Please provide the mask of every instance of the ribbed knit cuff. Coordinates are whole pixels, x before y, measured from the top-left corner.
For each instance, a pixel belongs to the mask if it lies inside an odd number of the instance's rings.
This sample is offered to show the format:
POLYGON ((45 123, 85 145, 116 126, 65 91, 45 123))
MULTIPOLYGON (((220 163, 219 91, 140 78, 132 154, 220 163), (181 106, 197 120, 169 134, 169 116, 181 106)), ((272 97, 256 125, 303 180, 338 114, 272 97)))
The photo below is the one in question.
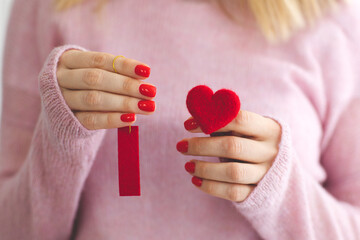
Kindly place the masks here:
POLYGON ((246 214, 247 213, 251 215, 256 213, 258 211, 270 209, 279 203, 283 198, 289 183, 289 179, 293 163, 292 154, 293 149, 292 148, 290 128, 284 121, 275 117, 269 116, 264 116, 272 119, 279 123, 281 127, 281 139, 279 145, 279 149, 278 154, 275 159, 271 167, 265 175, 247 198, 243 201, 239 203, 235 202, 232 202, 235 207, 241 212, 246 214))
POLYGON ((51 130, 60 141, 71 141, 72 139, 85 138, 89 137, 102 130, 89 130, 84 127, 75 116, 65 101, 62 94, 58 83, 56 74, 57 70, 57 66, 60 56, 66 51, 72 49, 76 49, 84 51, 88 50, 76 45, 64 45, 55 48, 51 51, 39 75, 39 89, 41 98, 42 110, 48 124, 51 130))

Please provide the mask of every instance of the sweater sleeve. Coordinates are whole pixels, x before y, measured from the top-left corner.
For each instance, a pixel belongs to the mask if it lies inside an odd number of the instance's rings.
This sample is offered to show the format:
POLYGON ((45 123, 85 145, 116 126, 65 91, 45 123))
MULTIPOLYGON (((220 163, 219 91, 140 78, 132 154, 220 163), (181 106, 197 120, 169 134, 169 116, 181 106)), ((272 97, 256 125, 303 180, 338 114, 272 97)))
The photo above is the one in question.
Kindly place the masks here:
MULTIPOLYGON (((360 234, 360 198, 359 151, 355 149, 360 143, 352 133, 346 137, 354 136, 350 141, 354 141, 352 150, 348 145, 346 150, 350 150, 351 158, 336 159, 338 164, 326 173, 334 176, 338 171, 346 174, 329 186, 323 186, 307 173, 299 162, 300 161, 292 145, 290 128, 283 120, 271 117, 282 126, 282 137, 279 147, 279 152, 272 166, 268 172, 245 201, 238 203, 232 202, 236 209, 248 219, 263 239, 324 239, 357 239, 360 234)), ((350 108, 346 115, 356 114, 357 118, 349 121, 360 122, 360 107, 350 108)), ((341 122, 341 127, 338 131, 344 130, 348 133, 354 125, 345 127, 346 122, 341 122)), ((333 151, 339 148, 335 144, 333 151)))
POLYGON ((62 53, 70 49, 87 50, 79 46, 73 45, 63 45, 53 49, 44 64, 39 61, 36 19, 37 6, 35 1, 15 0, 8 26, 4 59, 3 90, 3 109, 1 121, 0 193, 0 235, 2 240, 13 239, 69 239, 71 235, 74 221, 83 187, 103 138, 106 130, 87 130, 76 118, 64 100, 57 81, 56 72, 57 64, 62 53))
MULTIPOLYGON (((360 52, 359 42, 360 35, 358 30, 339 27, 334 25, 335 31, 326 36, 332 36, 332 41, 324 42, 324 36, 320 37, 315 52, 319 53, 318 58, 326 88, 327 104, 327 112, 323 121, 323 137, 321 149, 321 163, 327 175, 326 181, 321 183, 314 179, 304 167, 292 143, 290 126, 285 121, 274 116, 268 116, 279 123, 282 128, 282 137, 279 146, 279 152, 271 168, 244 202, 232 202, 236 209, 249 220, 260 236, 265 239, 315 239, 341 239, 352 240, 359 239, 360 233, 360 128, 360 74, 358 67, 360 52)), ((352 26, 351 21, 344 20, 340 26, 352 26)))

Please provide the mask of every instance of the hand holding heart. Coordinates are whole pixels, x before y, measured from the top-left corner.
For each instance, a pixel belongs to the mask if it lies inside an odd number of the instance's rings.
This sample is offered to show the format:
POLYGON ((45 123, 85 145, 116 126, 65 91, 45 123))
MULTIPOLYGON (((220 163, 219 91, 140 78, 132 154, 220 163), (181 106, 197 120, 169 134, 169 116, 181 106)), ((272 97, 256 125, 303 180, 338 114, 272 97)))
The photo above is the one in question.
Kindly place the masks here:
POLYGON ((185 169, 193 176, 192 181, 198 188, 207 193, 214 196, 237 202, 243 202, 255 187, 257 183, 261 180, 270 168, 278 153, 278 145, 280 141, 281 133, 281 127, 277 122, 271 119, 249 111, 239 110, 240 106, 240 101, 238 107, 235 99, 235 107, 230 103, 226 105, 215 99, 224 99, 229 102, 229 96, 235 93, 228 90, 220 90, 213 95, 211 89, 205 86, 198 86, 196 95, 202 101, 206 98, 209 103, 202 105, 206 107, 201 108, 201 103, 190 96, 195 91, 190 91, 188 96, 187 103, 189 111, 194 117, 190 117, 184 124, 186 129, 191 132, 196 133, 202 132, 211 133, 212 137, 197 137, 181 140, 177 145, 177 150, 186 155, 219 157, 222 161, 218 163, 198 160, 194 159, 185 164, 185 169), (219 121, 209 112, 215 112, 215 115, 222 114, 219 121), (204 116, 212 117, 211 121, 204 120, 204 116), (235 109, 239 112, 233 117, 235 109), (192 103, 196 103, 196 108, 192 107, 192 103), (211 107, 218 110, 210 110, 211 107), (223 109, 222 113, 219 109, 223 109))

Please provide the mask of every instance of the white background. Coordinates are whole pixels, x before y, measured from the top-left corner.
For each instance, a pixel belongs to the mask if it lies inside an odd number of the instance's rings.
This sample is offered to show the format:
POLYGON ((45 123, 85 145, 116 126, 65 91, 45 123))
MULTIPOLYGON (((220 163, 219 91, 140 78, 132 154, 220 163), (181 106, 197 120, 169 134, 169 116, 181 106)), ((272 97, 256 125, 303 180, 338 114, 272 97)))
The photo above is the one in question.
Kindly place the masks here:
POLYGON ((0 115, 1 117, 2 97, 2 75, 3 57, 3 51, 4 47, 5 33, 7 25, 8 17, 9 19, 10 9, 12 4, 12 0, 0 0, 0 57, 1 55, 0 62, 0 74, 1 72, 0 79, 0 115))

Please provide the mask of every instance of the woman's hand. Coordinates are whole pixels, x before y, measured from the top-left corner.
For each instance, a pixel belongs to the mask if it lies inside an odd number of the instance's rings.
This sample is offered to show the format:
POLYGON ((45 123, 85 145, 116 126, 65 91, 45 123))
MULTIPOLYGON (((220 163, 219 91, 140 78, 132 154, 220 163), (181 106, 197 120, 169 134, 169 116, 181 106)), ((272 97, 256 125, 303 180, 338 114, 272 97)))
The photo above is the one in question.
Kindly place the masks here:
MULTIPOLYGON (((181 140, 177 145, 177 150, 186 155, 205 156, 214 156, 219 157, 222 162, 218 163, 196 160, 192 160, 185 164, 185 169, 194 176, 191 181, 203 191, 211 195, 232 201, 239 202, 243 201, 251 192, 259 181, 260 181, 270 168, 278 153, 278 146, 281 136, 281 128, 279 124, 272 119, 250 112, 241 110, 236 118, 226 126, 211 134, 212 137, 197 137, 181 140)), ((202 132, 193 118, 189 118, 184 124, 186 129, 191 132, 196 133, 202 132)))
POLYGON ((155 102, 151 100, 157 92, 155 86, 149 84, 145 84, 140 81, 149 76, 150 72, 150 68, 144 64, 138 61, 124 57, 120 57, 115 60, 116 73, 113 68, 114 55, 108 53, 73 50, 68 50, 61 55, 57 70, 57 79, 64 98, 67 104, 84 127, 90 130, 99 129, 117 128, 131 125, 135 120, 135 114, 143 114, 147 115, 152 114, 155 110, 155 102))

